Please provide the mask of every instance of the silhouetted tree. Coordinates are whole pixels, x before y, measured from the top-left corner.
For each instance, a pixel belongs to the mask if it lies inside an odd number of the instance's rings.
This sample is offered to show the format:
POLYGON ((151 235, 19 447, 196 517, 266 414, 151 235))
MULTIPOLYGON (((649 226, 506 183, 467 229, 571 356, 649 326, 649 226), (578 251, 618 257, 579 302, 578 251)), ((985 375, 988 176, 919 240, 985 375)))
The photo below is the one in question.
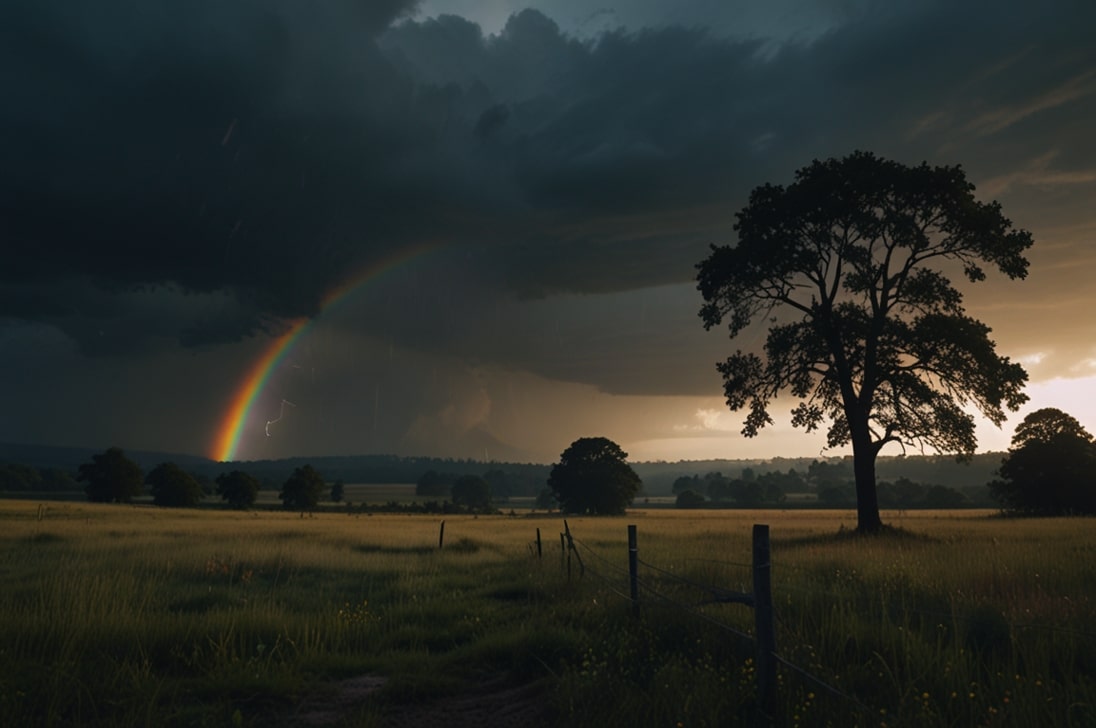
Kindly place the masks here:
POLYGON ((1044 408, 1031 413, 1020 423, 1012 439, 1012 445, 1002 462, 999 472, 1000 478, 988 484, 991 491, 1005 511, 1032 515, 1087 514, 1096 513, 1096 445, 1093 438, 1075 418, 1056 408, 1044 408))
POLYGON ((764 486, 755 479, 748 480, 740 479, 731 482, 730 487, 732 497, 738 506, 746 508, 751 508, 759 506, 762 502, 764 498, 764 486))
POLYGON ((310 464, 296 468, 283 485, 279 495, 285 508, 304 511, 315 508, 322 496, 326 487, 324 480, 320 475, 310 464))
POLYGON ((675 503, 677 508, 688 509, 702 507, 706 501, 705 497, 701 494, 694 490, 686 489, 677 495, 675 503))
POLYGON ((128 458, 120 448, 112 447, 102 453, 92 456, 92 462, 79 465, 77 481, 86 482, 85 491, 90 502, 113 502, 126 503, 131 502, 132 498, 142 494, 144 478, 140 466, 128 458))
POLYGON ((770 503, 777 504, 785 502, 786 496, 784 489, 776 482, 766 482, 762 479, 761 483, 764 489, 764 501, 770 503))
POLYGON ((452 487, 451 492, 453 504, 476 510, 482 510, 490 507, 492 494, 490 485, 485 479, 475 475, 464 475, 457 478, 452 487))
POLYGON ((40 488, 44 491, 54 492, 71 491, 76 490, 78 486, 71 472, 58 468, 45 468, 40 470, 41 479, 40 488))
POLYGON ((622 514, 641 488, 641 480, 626 462, 627 454, 615 443, 606 437, 579 438, 561 454, 560 462, 553 467, 547 484, 566 513, 622 514))
POLYGON ((855 492, 852 487, 844 486, 825 486, 818 491, 818 502, 823 505, 831 508, 844 507, 852 504, 855 499, 855 492))
POLYGON ((42 475, 36 468, 18 463, 0 463, 0 491, 33 491, 41 489, 42 475))
POLYGON ((449 497, 452 485, 457 476, 450 474, 442 474, 430 469, 420 477, 416 485, 416 495, 421 496, 438 496, 449 497))
POLYGON ((173 462, 165 462, 156 466, 145 478, 145 482, 153 496, 153 504, 169 507, 190 507, 198 505, 202 498, 203 494, 200 484, 190 475, 173 462))
POLYGON ((700 483, 700 479, 697 474, 692 476, 681 476, 675 479, 672 485, 672 494, 679 494, 687 490, 699 491, 702 487, 700 483))
MULTIPOLYGON (((733 492, 732 481, 726 477, 720 472, 711 472, 704 476, 705 490, 708 497, 714 501, 719 501, 730 500, 733 496, 733 492)), ((701 492, 698 488, 696 492, 701 492)))
POLYGON ((559 503, 554 492, 549 488, 543 488, 538 494, 535 501, 536 508, 542 508, 548 510, 554 510, 559 507, 559 503))
POLYGON ((260 485, 258 479, 243 471, 236 470, 220 474, 216 479, 216 491, 231 507, 239 509, 246 509, 253 505, 257 497, 260 485))
POLYGON ((189 474, 198 484, 201 489, 203 497, 216 494, 216 484, 214 479, 205 473, 200 473, 191 471, 189 474))
POLYGON ((330 495, 330 500, 335 503, 339 503, 343 500, 345 493, 345 485, 342 479, 337 479, 331 488, 330 495))
POLYGON ((924 508, 933 509, 950 509, 961 508, 969 504, 968 500, 960 491, 941 485, 931 485, 926 490, 920 502, 924 508))
POLYGON ((513 493, 515 484, 512 478, 505 472, 500 469, 491 469, 484 474, 483 478, 489 485, 491 498, 496 501, 508 499, 513 493))
POLYGON ((859 531, 872 532, 881 528, 875 476, 876 455, 889 442, 924 446, 961 456, 971 456, 976 446, 974 419, 962 406, 971 404, 997 425, 1005 419, 1004 407, 1015 411, 1027 398, 1021 391, 1027 375, 1021 366, 997 354, 987 326, 965 315, 961 295, 942 270, 960 269, 972 283, 985 279, 984 263, 1012 278, 1025 278, 1028 262, 1022 253, 1033 243, 1029 232, 1013 228, 996 202, 979 203, 961 167, 909 167, 859 151, 841 160, 816 161, 799 171, 790 186, 765 185, 752 190, 748 205, 737 214, 738 245, 717 247, 698 266, 698 287, 706 302, 699 313, 707 329, 725 322, 733 339, 760 316, 771 323, 762 354, 739 351, 718 365, 730 410, 748 409, 742 433, 750 438, 772 421, 767 408, 785 389, 801 401, 792 411, 792 425, 811 431, 828 421, 828 446, 852 444, 859 531))

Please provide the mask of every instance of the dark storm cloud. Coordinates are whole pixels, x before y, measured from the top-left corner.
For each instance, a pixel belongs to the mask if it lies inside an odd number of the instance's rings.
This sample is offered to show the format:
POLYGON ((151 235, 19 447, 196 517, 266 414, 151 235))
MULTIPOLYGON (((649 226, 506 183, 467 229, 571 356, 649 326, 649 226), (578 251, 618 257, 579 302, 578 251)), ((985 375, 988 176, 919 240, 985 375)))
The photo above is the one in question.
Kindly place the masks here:
MULTIPOLYGON (((866 148, 910 162, 962 163, 1005 193, 1023 193, 1040 180, 1082 180, 1096 165, 1090 131, 1096 58, 1088 35, 1096 20, 1092 3, 970 3, 883 3, 836 15, 843 22, 809 39, 778 44, 718 36, 693 27, 659 27, 574 39, 537 10, 516 13, 496 36, 455 15, 403 23, 409 2, 110 2, 89 9, 63 2, 18 2, 1 25, 0 62, 9 99, 0 115, 4 172, 0 184, 0 231, 5 241, 0 280, 0 314, 61 325, 89 351, 104 352, 143 339, 174 338, 190 345, 233 340, 293 316, 313 314, 323 294, 357 267, 406 246, 444 242, 461 265, 439 273, 433 291, 452 290, 438 326, 422 325, 425 283, 365 327, 414 349, 439 350, 475 341, 482 312, 503 301, 552 300, 561 293, 604 294, 690 280, 709 243, 732 241, 733 214, 756 184, 785 181, 808 160, 866 148)), ((586 368, 546 358, 542 345, 511 336, 505 352, 487 342, 477 350, 516 366, 613 389, 614 352, 624 361, 645 344, 637 334, 598 358, 599 366, 586 368)), ((630 374, 627 391, 660 391, 664 370, 630 374)))
MULTIPOLYGON (((33 315, 34 301, 20 292, 48 290, 50 304, 38 310, 76 309, 81 316, 93 315, 97 302, 86 291, 125 292, 137 287, 173 284, 190 291, 232 290, 244 309, 281 317, 313 312, 318 297, 352 254, 346 241, 359 238, 370 208, 407 209, 380 182, 384 175, 362 176, 359 166, 385 169, 412 140, 392 118, 393 84, 399 82, 371 42, 409 3, 331 2, 316 5, 290 2, 108 2, 89 5, 36 1, 5 6, 0 64, 5 69, 5 103, 0 122, 5 167, 0 186, 0 233, 6 241, 0 279, 10 314, 33 315)), ((236 335, 256 329, 259 317, 241 317, 236 335)), ((61 317, 69 330, 80 328, 79 317, 61 317)))

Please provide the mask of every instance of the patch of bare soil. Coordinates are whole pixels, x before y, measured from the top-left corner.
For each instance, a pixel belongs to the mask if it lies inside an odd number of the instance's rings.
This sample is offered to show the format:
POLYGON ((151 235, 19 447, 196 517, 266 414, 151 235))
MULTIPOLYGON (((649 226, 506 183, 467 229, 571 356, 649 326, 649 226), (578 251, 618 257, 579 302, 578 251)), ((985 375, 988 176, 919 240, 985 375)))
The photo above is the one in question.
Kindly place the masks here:
POLYGON ((308 726, 337 726, 352 710, 365 704, 369 697, 385 684, 385 678, 372 675, 361 675, 341 681, 334 686, 334 690, 320 697, 307 700, 301 705, 294 717, 293 725, 308 726))
MULTIPOLYGON (((548 703, 542 684, 535 683, 516 686, 500 678, 487 681, 464 694, 407 705, 385 705, 377 723, 380 728, 410 728, 443 726, 450 728, 534 728, 551 724, 548 703)), ((295 717, 294 724, 302 726, 342 726, 354 711, 366 705, 371 695, 384 686, 385 678, 367 675, 340 681, 333 692, 302 704, 295 717)))
POLYGON ((546 698, 542 684, 531 684, 514 686, 501 680, 493 680, 480 685, 474 690, 462 695, 415 705, 395 706, 381 718, 380 728, 416 728, 420 726, 444 726, 452 728, 533 728, 549 724, 546 698))

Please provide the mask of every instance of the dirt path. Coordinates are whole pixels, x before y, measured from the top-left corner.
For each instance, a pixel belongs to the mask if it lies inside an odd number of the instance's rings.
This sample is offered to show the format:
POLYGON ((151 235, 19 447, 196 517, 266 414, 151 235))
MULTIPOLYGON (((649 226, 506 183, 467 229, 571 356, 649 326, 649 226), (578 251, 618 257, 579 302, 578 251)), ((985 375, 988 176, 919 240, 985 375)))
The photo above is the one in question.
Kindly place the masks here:
MULTIPOLYGON (((483 683, 465 694, 412 705, 387 706, 377 725, 381 728, 408 728, 444 726, 450 728, 534 728, 551 724, 543 685, 535 683, 515 686, 500 677, 483 683)), ((384 677, 365 675, 337 682, 334 693, 304 702, 294 718, 294 725, 316 727, 341 725, 367 702, 385 683, 384 677)))

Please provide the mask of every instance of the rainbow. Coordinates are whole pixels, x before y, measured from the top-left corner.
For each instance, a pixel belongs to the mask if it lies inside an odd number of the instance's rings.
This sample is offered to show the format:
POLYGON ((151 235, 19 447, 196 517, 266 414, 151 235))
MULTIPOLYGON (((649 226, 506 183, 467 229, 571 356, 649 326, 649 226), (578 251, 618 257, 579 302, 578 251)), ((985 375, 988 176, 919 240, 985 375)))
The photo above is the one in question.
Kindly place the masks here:
POLYGON ((294 346, 312 327, 314 322, 326 311, 349 297, 360 288, 402 265, 436 248, 433 244, 408 249, 370 266, 348 279, 325 295, 321 302, 319 313, 313 318, 294 319, 288 330, 271 343, 251 365, 232 396, 229 406, 218 426, 209 455, 211 459, 222 462, 232 461, 236 459, 242 435, 253 408, 270 377, 294 346))

